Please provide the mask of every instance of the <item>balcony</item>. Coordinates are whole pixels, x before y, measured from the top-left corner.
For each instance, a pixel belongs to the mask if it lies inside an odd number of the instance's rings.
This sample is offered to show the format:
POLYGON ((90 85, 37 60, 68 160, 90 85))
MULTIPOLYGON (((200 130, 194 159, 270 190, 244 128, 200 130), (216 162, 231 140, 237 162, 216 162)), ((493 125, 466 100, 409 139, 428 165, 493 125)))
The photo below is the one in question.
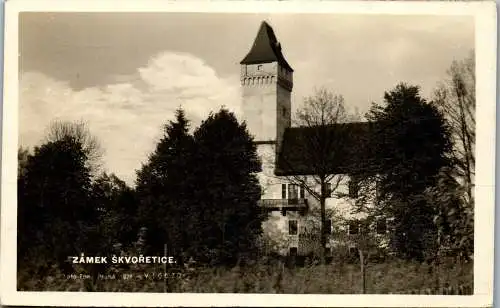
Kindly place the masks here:
POLYGON ((263 208, 270 210, 275 210, 306 211, 308 208, 308 203, 307 199, 261 199, 258 204, 263 208))

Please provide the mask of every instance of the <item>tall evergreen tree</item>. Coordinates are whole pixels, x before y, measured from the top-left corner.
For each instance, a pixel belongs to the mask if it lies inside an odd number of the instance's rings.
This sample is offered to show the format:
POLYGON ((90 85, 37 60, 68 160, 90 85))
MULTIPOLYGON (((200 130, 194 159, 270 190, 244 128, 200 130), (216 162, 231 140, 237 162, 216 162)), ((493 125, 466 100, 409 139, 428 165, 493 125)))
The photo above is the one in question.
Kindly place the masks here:
POLYGON ((194 189, 191 183, 193 163, 192 157, 193 143, 193 138, 188 132, 189 124, 182 109, 176 111, 176 121, 171 121, 164 126, 164 135, 158 144, 154 152, 150 155, 149 160, 138 172, 136 193, 139 200, 139 218, 142 225, 148 228, 147 242, 152 252, 162 252, 165 244, 169 247, 169 254, 179 254, 189 246, 186 235, 190 228, 194 227, 192 221, 193 204, 191 194, 194 189))
POLYGON ((444 118, 434 105, 427 102, 419 96, 419 87, 399 83, 394 90, 384 93, 385 104, 381 105, 374 104, 367 117, 373 122, 375 133, 372 139, 380 181, 378 194, 381 202, 381 208, 386 214, 395 218, 395 229, 393 241, 398 252, 405 257, 423 259, 425 251, 432 248, 435 242, 436 230, 433 220, 436 213, 435 207, 427 202, 425 196, 425 190, 436 185, 438 175, 441 169, 449 164, 447 157, 451 147, 449 133, 444 118))
POLYGON ((256 174, 261 171, 261 165, 256 151, 256 147, 244 124, 239 124, 233 113, 221 108, 220 111, 209 116, 194 133, 197 151, 196 180, 198 184, 193 192, 201 210, 198 238, 197 248, 198 252, 214 261, 225 264, 231 264, 241 257, 254 251, 256 238, 261 232, 262 217, 258 205, 261 193, 256 174), (203 250, 210 254, 202 254, 203 250))

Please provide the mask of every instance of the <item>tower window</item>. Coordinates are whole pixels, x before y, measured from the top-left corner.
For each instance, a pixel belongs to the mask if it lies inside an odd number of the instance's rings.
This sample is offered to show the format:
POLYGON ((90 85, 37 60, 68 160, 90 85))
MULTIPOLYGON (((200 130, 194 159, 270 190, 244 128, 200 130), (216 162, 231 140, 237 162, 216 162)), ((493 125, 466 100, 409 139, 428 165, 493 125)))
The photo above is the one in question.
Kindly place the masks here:
POLYGON ((262 69, 262 65, 258 65, 257 68, 258 71, 261 71, 262 69))
POLYGON ((282 111, 283 116, 286 116, 287 112, 286 107, 284 107, 283 106, 282 111))

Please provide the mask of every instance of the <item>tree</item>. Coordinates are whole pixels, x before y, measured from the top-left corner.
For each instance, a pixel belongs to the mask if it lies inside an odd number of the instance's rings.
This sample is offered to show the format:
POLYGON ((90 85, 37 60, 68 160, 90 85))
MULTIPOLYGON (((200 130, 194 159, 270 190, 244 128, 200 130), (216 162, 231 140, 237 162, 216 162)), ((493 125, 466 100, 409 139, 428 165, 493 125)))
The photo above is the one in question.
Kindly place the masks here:
POLYGON ((475 169, 475 111, 476 107, 475 92, 475 62, 473 51, 469 57, 461 61, 454 61, 448 71, 448 79, 439 85, 435 93, 435 101, 437 106, 445 116, 450 128, 451 135, 453 142, 453 149, 451 153, 456 174, 466 191, 466 202, 473 204, 473 192, 475 169))
POLYGON ((19 147, 18 152, 18 178, 24 175, 29 154, 29 150, 22 147, 19 147))
POLYGON ((100 221, 100 230, 102 253, 119 243, 121 247, 130 247, 132 243, 136 240, 138 228, 136 219, 137 209, 137 204, 135 198, 135 193, 133 189, 127 186, 125 182, 121 180, 114 174, 103 173, 92 182, 92 199, 99 213, 100 221))
POLYGON ((67 137, 73 138, 77 142, 81 144, 82 150, 86 156, 86 163, 92 175, 97 175, 101 167, 101 159, 104 152, 97 138, 93 135, 92 135, 85 122, 53 121, 49 127, 45 138, 45 142, 52 142, 65 139, 67 137))
POLYGON ((34 149, 33 154, 28 155, 24 173, 18 178, 18 257, 27 262, 36 261, 64 265, 68 256, 91 251, 91 246, 88 240, 91 233, 97 222, 97 212, 90 199, 90 173, 86 163, 88 158, 81 143, 72 136, 66 135, 55 141, 50 141, 34 149))
POLYGON ((261 192, 256 173, 261 171, 261 165, 256 151, 256 147, 244 124, 239 124, 233 113, 221 108, 219 112, 210 114, 207 118, 194 133, 197 163, 195 172, 197 185, 193 188, 192 193, 197 201, 200 218, 199 228, 195 246, 198 254, 203 256, 203 250, 212 255, 210 261, 222 264, 231 264, 246 256, 255 252, 257 248, 257 239, 261 232, 261 226, 263 219, 258 203, 261 192))
POLYGON ((386 216, 394 218, 394 232, 392 242, 399 254, 404 257, 423 260, 425 252, 434 248, 436 235, 436 229, 433 223, 433 218, 436 213, 436 207, 425 200, 425 192, 427 188, 436 186, 439 172, 450 163, 447 154, 452 150, 447 126, 443 116, 435 106, 420 97, 418 87, 400 83, 393 90, 384 94, 385 104, 373 104, 367 117, 373 125, 372 148, 374 155, 375 169, 371 170, 371 175, 376 174, 378 178, 377 201, 377 210, 386 216))
POLYGON ((283 173, 290 182, 302 187, 314 198, 320 203, 321 229, 320 235, 322 251, 321 256, 324 261, 327 250, 327 243, 329 231, 325 228, 326 224, 326 199, 334 194, 348 171, 336 164, 345 161, 347 148, 352 144, 352 126, 348 122, 350 117, 344 106, 344 100, 342 96, 333 94, 322 87, 312 96, 306 98, 302 106, 296 113, 297 133, 293 138, 296 142, 289 148, 285 146, 281 149, 279 159, 288 171, 283 173))
POLYGON ((455 252, 468 258, 473 252, 474 235, 473 230, 474 196, 475 160, 475 70, 474 53, 472 52, 469 57, 461 61, 454 61, 448 71, 448 78, 443 82, 439 84, 435 94, 435 99, 437 106, 444 115, 450 128, 453 146, 450 156, 452 167, 441 170, 439 185, 428 191, 429 200, 440 206, 440 213, 435 219, 442 236, 440 245, 444 248, 450 248, 455 252))
POLYGON ((435 204, 437 208, 437 212, 434 219, 435 224, 438 229, 438 243, 439 253, 447 251, 464 260, 468 260, 473 257, 474 247, 474 208, 466 200, 467 193, 466 188, 453 177, 449 175, 454 173, 448 168, 443 168, 439 175, 437 185, 427 190, 427 198, 429 203, 435 204))
POLYGON ((196 188, 193 184, 193 167, 200 162, 193 161, 193 154, 194 145, 192 136, 188 132, 189 124, 182 109, 178 109, 175 121, 171 121, 164 126, 164 135, 151 155, 148 162, 138 171, 136 192, 139 203, 139 218, 142 225, 148 228, 147 241, 152 252, 158 253, 163 251, 165 243, 171 249, 176 248, 178 253, 189 248, 191 244, 188 239, 188 233, 196 228, 196 204, 192 198, 192 193, 196 188))

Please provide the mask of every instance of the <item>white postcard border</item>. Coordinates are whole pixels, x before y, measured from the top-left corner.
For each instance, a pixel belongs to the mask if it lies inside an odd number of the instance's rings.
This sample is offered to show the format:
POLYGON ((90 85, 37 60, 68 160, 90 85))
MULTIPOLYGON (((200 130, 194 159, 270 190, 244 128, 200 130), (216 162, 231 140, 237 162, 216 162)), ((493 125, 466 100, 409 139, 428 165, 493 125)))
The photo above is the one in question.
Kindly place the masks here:
POLYGON ((181 2, 163 1, 108 1, 90 2, 82 1, 12 0, 5 4, 4 84, 3 117, 1 203, 1 247, 0 251, 1 301, 2 305, 105 306, 267 306, 331 306, 354 307, 358 306, 387 307, 462 307, 491 306, 493 298, 493 277, 495 161, 496 85, 496 8, 494 2, 447 2, 339 1, 317 2, 287 1, 283 2, 271 1, 246 2, 230 1, 189 1, 181 2), (236 12, 368 14, 455 15, 470 15, 475 17, 476 74, 477 116, 476 165, 476 185, 475 189, 476 203, 475 216, 474 295, 468 296, 436 295, 315 295, 263 294, 194 294, 124 293, 16 292, 16 265, 17 195, 16 189, 18 129, 18 13, 24 11, 72 12, 76 11, 95 12, 180 12, 236 12))

